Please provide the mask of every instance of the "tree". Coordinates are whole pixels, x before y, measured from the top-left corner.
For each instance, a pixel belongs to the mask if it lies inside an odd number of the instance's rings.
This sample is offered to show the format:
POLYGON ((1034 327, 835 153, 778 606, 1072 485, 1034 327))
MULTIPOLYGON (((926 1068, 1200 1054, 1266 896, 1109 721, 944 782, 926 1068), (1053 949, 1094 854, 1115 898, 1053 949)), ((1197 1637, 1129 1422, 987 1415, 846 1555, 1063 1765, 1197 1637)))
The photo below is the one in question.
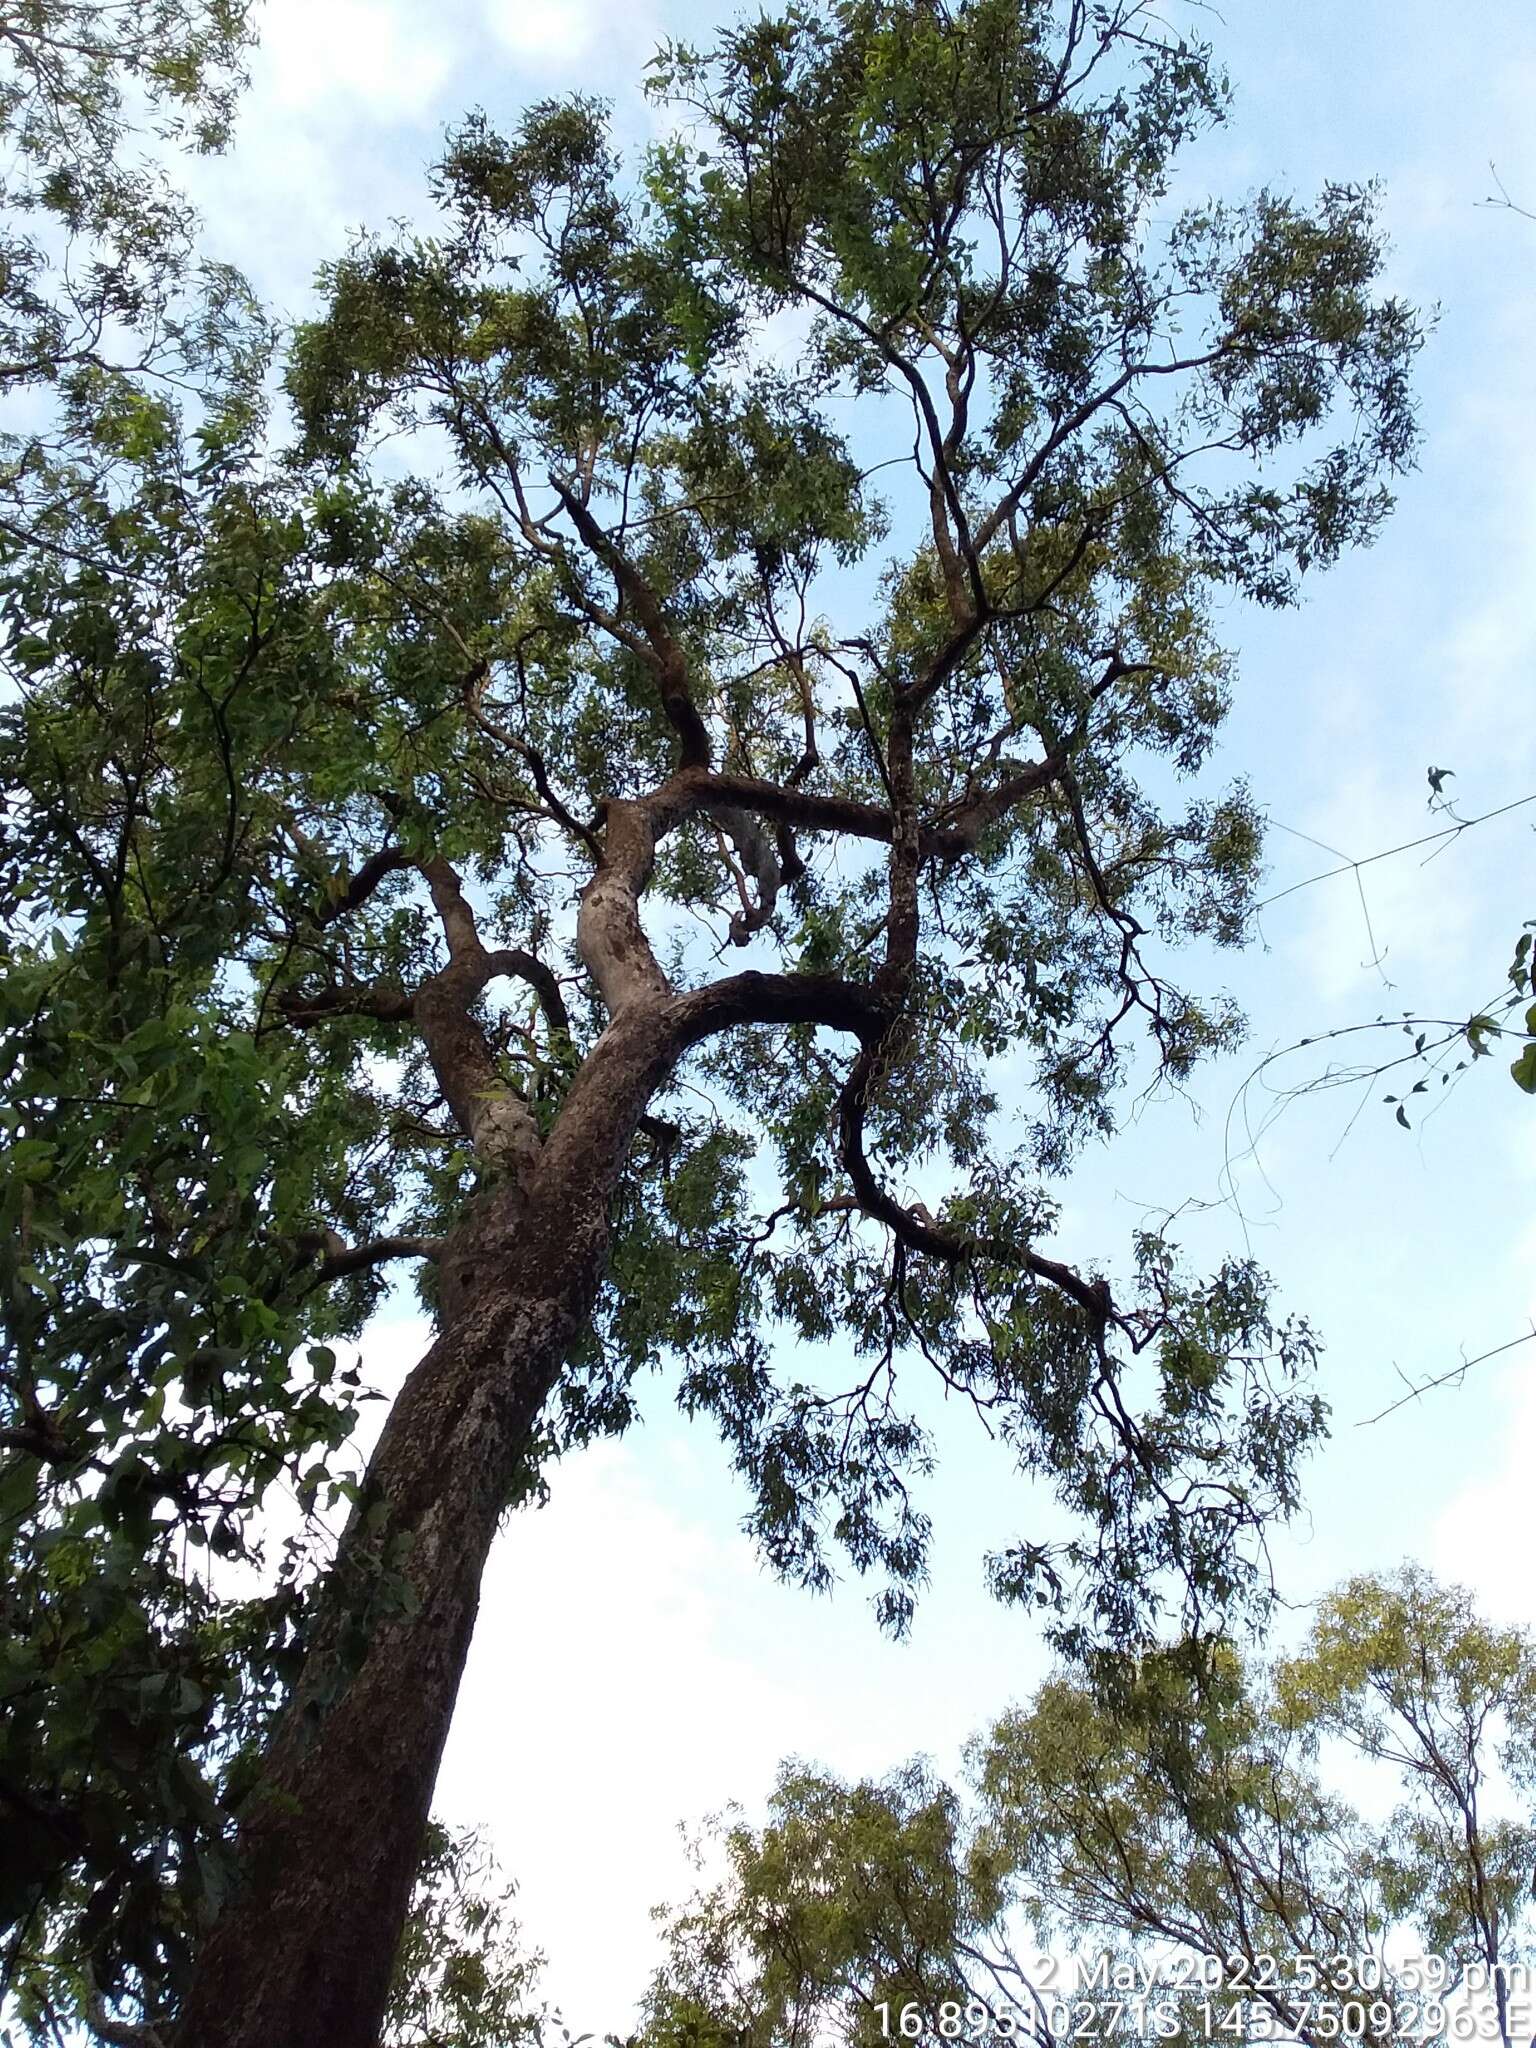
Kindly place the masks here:
POLYGON ((1053 1680, 974 1745, 972 1799, 962 1798, 920 1764, 856 1787, 801 1765, 783 1771, 765 1827, 724 1827, 725 1876, 668 1920, 669 1958, 654 1983, 640 2040, 648 2048, 701 2044, 1060 2037, 1203 2040, 1446 2039, 1448 2011, 1470 1996, 1477 2036, 1512 2043, 1511 1969, 1531 1956, 1536 1649, 1528 1635, 1481 1621, 1467 1596, 1410 1567, 1389 1578, 1358 1578, 1324 1601, 1302 1650, 1269 1669, 1189 1644, 1123 1665, 1114 1707, 1073 1673, 1053 1680), (1319 1775, 1319 1747, 1330 1739, 1353 1745, 1399 1795, 1386 1820, 1370 1822, 1319 1775))
POLYGON ((8 526, 29 526, 50 486, 81 485, 96 415, 123 399, 121 385, 175 379, 193 387, 215 380, 225 359, 245 352, 260 318, 242 281, 230 267, 197 259, 195 217, 161 159, 171 145, 206 154, 223 148, 229 137, 249 40, 249 0, 27 0, 8 10, 0 35, 0 137, 7 151, 0 196, 0 391, 12 401, 12 421, 0 441, 0 488, 8 526), (68 443, 75 457, 62 479, 53 473, 47 455, 68 443), (149 128, 160 157, 139 146, 149 128))
POLYGON ((1161 211, 1174 155, 1225 107, 1207 52, 1164 33, 1140 6, 857 4, 818 20, 794 11, 659 59, 652 83, 687 123, 626 174, 590 102, 538 105, 509 137, 471 119, 438 169, 439 236, 354 249, 287 362, 299 439, 273 463, 247 354, 205 414, 141 392, 101 416, 116 486, 58 508, 50 545, 13 554, 4 603, 20 698, 6 720, 7 1406, 15 1696, 32 1707, 0 1769, 25 1845, 8 1900, 18 1956, 189 2043, 373 2045, 493 1531, 550 1457, 631 1419, 642 1373, 673 1362, 682 1406, 720 1428, 771 1563, 814 1587, 844 1555, 900 1628, 923 1575, 927 1525, 913 1488, 932 1456, 912 1372, 967 1402, 1074 1520, 1064 1541, 1028 1532, 989 1565, 1000 1594, 1042 1606, 1067 1651, 1214 1623, 1263 1593, 1262 1530, 1296 1503, 1300 1457, 1324 1423, 1307 1325, 1277 1320, 1249 1264, 1196 1282, 1150 1237, 1124 1273, 1053 1251, 1051 1184, 1082 1141, 1107 1133, 1144 1024, 1143 1078, 1177 1080, 1239 1020, 1168 982, 1159 949, 1185 935, 1237 940, 1260 847, 1245 792, 1179 796, 1210 751, 1232 678, 1209 617, 1219 591, 1288 604, 1303 573, 1371 537, 1412 447, 1413 314, 1381 295, 1369 192, 1161 211), (250 1579, 261 1501, 281 1479, 314 1504, 355 1405, 334 1354, 408 1260, 439 1333, 393 1404, 334 1561, 250 1579))

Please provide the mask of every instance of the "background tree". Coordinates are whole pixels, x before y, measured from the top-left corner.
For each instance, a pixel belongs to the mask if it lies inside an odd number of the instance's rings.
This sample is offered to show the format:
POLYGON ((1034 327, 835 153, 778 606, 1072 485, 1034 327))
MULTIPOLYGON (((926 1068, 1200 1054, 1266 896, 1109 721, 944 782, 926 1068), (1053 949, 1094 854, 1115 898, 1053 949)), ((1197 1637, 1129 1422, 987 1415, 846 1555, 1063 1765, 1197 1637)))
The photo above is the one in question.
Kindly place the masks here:
POLYGON ((987 2039, 1081 2032, 1093 2038, 1266 2039, 1447 2038, 1458 1999, 1471 1999, 1476 2018, 1453 2037, 1516 2038, 1509 1969, 1531 1955, 1536 1828, 1531 1816, 1536 1648, 1526 1634, 1481 1621, 1466 1595, 1410 1567, 1391 1578, 1355 1580, 1323 1602, 1303 1649, 1271 1669, 1188 1645, 1120 1666, 1114 1705, 1075 1674, 1050 1681, 974 1746, 972 1798, 957 1795, 921 1764, 855 1787, 803 1765, 786 1767, 764 1828, 737 1823, 719 1831, 726 1874, 668 1921, 669 1958, 653 1986, 640 2039, 650 2048, 703 2043, 987 2039), (1381 1822, 1328 1788, 1328 1743, 1342 1739, 1372 1763, 1381 1822), (1134 2012, 1136 1972, 1150 1973, 1157 2025, 1134 2012), (1119 1970, 1122 1989, 1094 1988, 1093 1967, 1106 1958, 1119 1970), (1244 2010, 1238 2025, 1211 2025, 1204 2004, 1244 2010))
POLYGON ((176 187, 167 159, 174 149, 214 152, 227 143, 251 37, 248 0, 29 0, 7 9, 0 31, 0 138, 6 153, 0 180, 0 390, 10 403, 0 446, 0 533, 32 528, 40 507, 62 491, 104 488, 102 453, 93 446, 93 423, 100 410, 126 402, 122 385, 174 381, 192 389, 218 379, 226 357, 247 351, 260 317, 237 273, 197 255, 195 214, 176 187), (50 460, 67 447, 68 459, 59 475, 50 460))
POLYGON ((1069 1652, 1211 1623, 1263 1593, 1262 1530, 1296 1501, 1298 1459, 1323 1422, 1306 1325, 1277 1323, 1250 1265, 1195 1283, 1152 1238, 1122 1268, 1053 1251, 1051 1184, 1083 1140, 1109 1131, 1134 1026, 1172 1080, 1238 1024, 1167 981, 1162 949, 1187 933, 1239 938, 1259 841, 1245 794, 1180 794, 1209 754, 1232 676, 1208 618, 1220 590, 1286 604, 1303 572, 1371 536, 1411 445, 1412 313, 1381 295, 1369 193, 1161 210, 1174 154, 1224 106, 1208 57, 1135 6, 855 4, 820 21, 793 12, 662 57, 654 77, 687 126, 626 174, 590 103, 538 106, 509 137, 471 120, 439 168, 440 236, 352 252, 287 369, 302 440, 280 467, 263 446, 258 350, 220 361, 215 403, 190 415, 138 390, 92 423, 119 465, 112 494, 79 493, 9 569, 5 611, 19 700, 7 720, 7 1524, 20 1726, 0 1773, 25 1846, 10 1894, 15 1959, 194 2043, 374 2044, 493 1530, 549 1455, 630 1420, 645 1370, 672 1364, 682 1405, 722 1430, 768 1559, 813 1586, 846 1556, 899 1628, 924 1571, 922 1381, 962 1397, 1071 1516, 1063 1540, 1029 1529, 990 1565, 1000 1594, 1041 1604, 1069 1652), (257 1505, 281 1478, 313 1502, 353 1407, 327 1339, 357 1332, 396 1261, 415 1261, 439 1336, 394 1403, 336 1556, 306 1603, 301 1559, 244 1600, 257 1505), (399 432, 428 424, 453 453, 452 488, 400 477, 399 432), (998 1109, 1002 1061, 1025 1073, 1017 1121, 998 1109), (767 348, 771 321, 795 326, 792 367, 767 348))

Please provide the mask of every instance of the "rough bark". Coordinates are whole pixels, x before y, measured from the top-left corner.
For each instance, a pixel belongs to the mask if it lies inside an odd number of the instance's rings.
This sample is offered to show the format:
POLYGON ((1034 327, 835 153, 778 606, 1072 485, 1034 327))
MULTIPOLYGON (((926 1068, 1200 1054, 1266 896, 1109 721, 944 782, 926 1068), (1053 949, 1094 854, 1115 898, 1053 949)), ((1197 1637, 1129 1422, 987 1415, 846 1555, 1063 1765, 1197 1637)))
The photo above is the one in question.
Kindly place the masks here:
POLYGON ((176 2048, 375 2048, 435 1780, 473 1630, 484 1563, 501 1514, 517 1483, 540 1412, 591 1309, 607 1252, 609 1199, 635 1125, 676 1052, 676 1025, 658 1005, 613 1024, 587 1063, 529 1180, 495 1182, 443 1246, 444 1331, 408 1379, 385 1427, 329 1581, 302 1680, 240 1821, 239 1882, 203 1945, 175 2036, 176 2048))
MULTIPOLYGON (((553 1303, 498 1303, 499 1391, 462 1330, 448 1332, 421 1363, 403 1395, 370 1476, 366 1497, 411 1544, 404 1566, 414 1609, 372 1628, 356 1671, 345 1675, 345 1626, 338 1609, 334 1641, 285 1721, 241 1834, 242 1881, 205 1943, 177 2037, 188 2048, 374 2048, 435 1778, 475 1618, 481 1571, 545 1382, 560 1317, 553 1303), (341 1687, 334 1701, 323 1698, 327 1682, 341 1687)), ((389 1580, 374 1583, 378 1546, 362 1523, 337 1568, 337 1593, 354 1597, 363 1629, 369 1598, 388 1600, 389 1580)))

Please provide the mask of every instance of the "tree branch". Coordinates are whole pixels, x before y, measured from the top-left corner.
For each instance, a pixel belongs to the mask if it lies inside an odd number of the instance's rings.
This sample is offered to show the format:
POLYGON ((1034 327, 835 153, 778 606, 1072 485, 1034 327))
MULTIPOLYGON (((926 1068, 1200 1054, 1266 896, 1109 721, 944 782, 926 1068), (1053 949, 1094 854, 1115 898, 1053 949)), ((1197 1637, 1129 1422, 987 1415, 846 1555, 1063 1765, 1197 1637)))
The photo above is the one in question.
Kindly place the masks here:
POLYGON ((334 893, 329 893, 314 912, 315 922, 323 927, 357 908, 369 898, 388 875, 412 864, 409 855, 398 847, 387 847, 372 855, 357 872, 334 893))
POLYGON ((348 1247, 334 1231, 308 1233, 294 1241, 306 1255, 324 1253, 314 1276, 314 1284, 322 1284, 352 1275, 401 1258, 415 1258, 435 1261, 442 1251, 444 1239, 415 1236, 388 1236, 348 1247))
POLYGON ((524 948, 494 950, 484 957, 488 980, 503 976, 519 978, 533 988, 550 1034, 570 1039, 571 1033, 570 1017, 558 978, 549 966, 524 948))
POLYGON ((870 1039, 863 1046, 840 1096, 839 1111, 842 1157, 860 1205, 869 1216, 886 1224, 901 1243, 954 1267, 982 1258, 1032 1274, 1071 1298, 1084 1311, 1100 1348, 1114 1309, 1108 1285, 1103 1280, 1087 1281, 1069 1266, 1021 1246, 990 1238, 967 1238, 906 1209, 881 1185, 865 1154, 863 1135, 864 1117, 883 1054, 882 1042, 870 1039))
POLYGON ((866 1037, 882 1030, 890 1020, 889 1006, 871 986, 830 975, 769 973, 747 971, 674 998, 670 1015, 680 1050, 719 1032, 738 1026, 809 1023, 866 1037))
POLYGON ((379 986, 358 986, 333 986, 312 994, 296 989, 283 990, 276 998, 276 1007, 285 1022, 300 1028, 305 1028, 341 1017, 367 1017, 387 1021, 406 1021, 414 1016, 414 998, 403 990, 379 986))
POLYGON ((651 665, 656 675, 662 709, 681 739, 682 766, 707 766, 711 755, 708 734, 689 689, 686 655, 667 622, 662 608, 648 582, 568 485, 552 473, 551 482, 583 542, 614 577, 621 596, 639 622, 651 651, 651 665))
POLYGON ((483 1030, 470 1014, 470 1006, 501 969, 497 960, 510 957, 538 969, 530 954, 496 955, 485 948, 456 870, 439 856, 421 865, 450 950, 448 964, 419 987, 413 1008, 437 1081, 452 1113, 482 1162, 521 1178, 530 1170, 542 1147, 537 1125, 528 1107, 500 1075, 483 1030))

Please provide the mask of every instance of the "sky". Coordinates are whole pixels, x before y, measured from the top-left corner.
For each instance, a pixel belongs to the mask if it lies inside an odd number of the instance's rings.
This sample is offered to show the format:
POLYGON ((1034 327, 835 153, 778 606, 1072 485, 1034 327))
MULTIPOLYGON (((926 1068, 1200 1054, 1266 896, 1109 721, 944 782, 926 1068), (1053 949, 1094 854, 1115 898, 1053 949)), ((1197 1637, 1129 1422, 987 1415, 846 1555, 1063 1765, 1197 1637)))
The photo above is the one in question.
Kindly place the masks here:
MULTIPOLYGON (((1309 1469, 1306 1512, 1274 1545, 1289 1630, 1331 1584, 1412 1557, 1473 1588, 1494 1618, 1536 1626, 1528 1521, 1536 1461, 1536 1341, 1370 1423, 1406 1389, 1536 1328, 1536 1109, 1489 1060, 1401 1130, 1376 1086, 1278 1097, 1326 1071, 1325 1033, 1400 1014, 1464 1017, 1497 993, 1522 920, 1536 916, 1531 805, 1461 836, 1292 893, 1263 913, 1260 945, 1203 962, 1205 986, 1230 988, 1252 1020, 1244 1052, 1205 1071, 1191 1097, 1152 1105, 1069 1183, 1058 1241, 1064 1254, 1123 1248, 1143 1219, 1180 1211, 1175 1234, 1197 1266, 1248 1248, 1322 1333, 1334 1435, 1309 1469)), ((1465 818, 1536 793, 1536 406, 1536 222, 1480 203, 1497 187, 1536 208, 1536 11, 1529 0, 1232 0, 1199 13, 1237 88, 1232 124, 1200 150, 1188 178, 1223 194, 1380 178, 1393 288, 1439 315, 1419 370, 1426 443, 1383 538, 1309 587, 1301 610, 1274 617, 1235 605, 1223 622, 1241 677, 1219 767, 1247 778, 1272 821, 1270 893, 1336 865, 1432 831, 1425 770, 1442 765, 1465 818)), ((1036 1626, 987 1599, 980 1559, 1028 1526, 1028 1504, 1003 1464, 954 1417, 927 1500, 937 1531, 932 1580, 907 1643, 885 1642, 856 1584, 819 1600, 771 1581, 738 1528, 745 1505, 717 1444, 671 1415, 658 1385, 639 1428, 556 1469, 547 1507, 518 1516, 497 1545, 437 1802, 444 1819, 481 1825, 520 1893, 526 1935, 549 1955, 548 1990, 574 2029, 623 2030, 656 1952, 649 1908, 690 1885, 683 1830, 736 1799, 753 1815, 786 1755, 876 1774, 919 1752, 953 1771, 968 1736, 1035 1685, 1046 1667, 1036 1626)), ((214 253, 236 260, 283 314, 308 308, 315 270, 359 228, 426 216, 425 171, 446 125, 475 104, 506 121, 531 100, 576 89, 608 95, 632 140, 652 130, 635 83, 663 35, 703 36, 726 12, 670 0, 269 0, 236 148, 194 171, 214 253)), ((391 1388, 424 1346, 424 1328, 401 1308, 382 1319, 363 1347, 369 1376, 391 1388)))

